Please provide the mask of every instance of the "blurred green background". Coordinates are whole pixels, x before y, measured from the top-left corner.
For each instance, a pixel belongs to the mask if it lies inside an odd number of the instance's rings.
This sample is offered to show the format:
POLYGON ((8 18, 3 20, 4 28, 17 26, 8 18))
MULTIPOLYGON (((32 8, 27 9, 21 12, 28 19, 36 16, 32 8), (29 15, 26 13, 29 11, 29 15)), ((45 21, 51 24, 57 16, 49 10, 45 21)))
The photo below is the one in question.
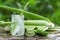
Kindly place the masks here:
MULTIPOLYGON (((40 15, 44 16, 44 17, 48 18, 53 22, 58 25, 60 25, 60 0, 0 0, 0 5, 3 5, 16 8, 21 9, 23 10, 26 3, 29 2, 29 4, 25 10, 26 11, 32 12, 37 14, 40 15)), ((0 7, 0 20, 6 21, 10 21, 10 17, 12 13, 16 13, 14 12, 12 12, 5 9, 1 9, 0 7), (8 17, 8 15, 9 15, 9 16, 8 17)))

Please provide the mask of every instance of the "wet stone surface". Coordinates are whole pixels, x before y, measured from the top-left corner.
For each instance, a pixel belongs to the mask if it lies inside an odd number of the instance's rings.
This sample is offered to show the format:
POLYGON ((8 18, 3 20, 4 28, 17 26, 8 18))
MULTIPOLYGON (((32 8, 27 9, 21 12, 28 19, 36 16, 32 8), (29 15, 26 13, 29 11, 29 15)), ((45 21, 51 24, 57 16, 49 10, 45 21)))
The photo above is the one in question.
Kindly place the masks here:
POLYGON ((6 34, 2 33, 4 34, 0 35, 0 40, 60 40, 60 34, 50 34, 47 36, 38 36, 38 35, 33 37, 29 37, 23 36, 20 37, 10 36, 10 34, 6 34))
POLYGON ((54 34, 52 30, 52 33, 51 33, 46 36, 42 36, 36 35, 33 37, 29 37, 23 36, 19 37, 13 36, 10 35, 8 31, 8 33, 3 30, 2 29, 1 27, 0 32, 0 40, 60 40, 60 32, 56 32, 55 30, 54 34))

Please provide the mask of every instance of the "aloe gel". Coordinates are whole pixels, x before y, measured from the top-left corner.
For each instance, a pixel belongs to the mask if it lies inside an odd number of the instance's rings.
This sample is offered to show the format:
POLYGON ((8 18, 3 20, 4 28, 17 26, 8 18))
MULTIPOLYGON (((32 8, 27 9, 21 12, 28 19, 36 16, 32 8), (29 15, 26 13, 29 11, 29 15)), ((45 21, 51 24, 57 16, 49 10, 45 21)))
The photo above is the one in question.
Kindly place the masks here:
POLYGON ((14 14, 16 15, 12 15, 12 19, 11 22, 12 20, 11 29, 11 35, 16 36, 20 36, 24 35, 24 30, 25 32, 24 27, 24 16, 22 15, 18 15, 14 14))

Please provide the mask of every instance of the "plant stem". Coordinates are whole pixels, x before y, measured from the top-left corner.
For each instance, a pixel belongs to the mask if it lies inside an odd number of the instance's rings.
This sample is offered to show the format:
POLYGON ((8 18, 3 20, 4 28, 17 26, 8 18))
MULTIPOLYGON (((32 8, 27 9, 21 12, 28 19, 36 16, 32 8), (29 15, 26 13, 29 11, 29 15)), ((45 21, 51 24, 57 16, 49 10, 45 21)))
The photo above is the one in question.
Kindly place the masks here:
MULTIPOLYGON (((23 9, 24 11, 26 9, 29 4, 29 2, 27 2, 23 9)), ((22 10, 21 14, 25 13, 23 12, 22 10)))

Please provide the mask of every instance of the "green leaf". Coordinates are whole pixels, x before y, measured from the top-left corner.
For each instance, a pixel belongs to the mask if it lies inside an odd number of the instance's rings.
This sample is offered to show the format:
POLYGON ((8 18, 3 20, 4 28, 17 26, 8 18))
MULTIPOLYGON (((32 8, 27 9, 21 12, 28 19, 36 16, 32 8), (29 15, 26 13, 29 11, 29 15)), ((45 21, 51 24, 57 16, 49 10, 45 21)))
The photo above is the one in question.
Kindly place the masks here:
POLYGON ((29 2, 31 6, 36 5, 36 0, 29 0, 29 2))
POLYGON ((0 6, 2 4, 2 0, 0 0, 0 6))
POLYGON ((60 25, 60 9, 58 10, 57 8, 56 10, 52 16, 53 21, 52 19, 52 21, 56 24, 60 25))

